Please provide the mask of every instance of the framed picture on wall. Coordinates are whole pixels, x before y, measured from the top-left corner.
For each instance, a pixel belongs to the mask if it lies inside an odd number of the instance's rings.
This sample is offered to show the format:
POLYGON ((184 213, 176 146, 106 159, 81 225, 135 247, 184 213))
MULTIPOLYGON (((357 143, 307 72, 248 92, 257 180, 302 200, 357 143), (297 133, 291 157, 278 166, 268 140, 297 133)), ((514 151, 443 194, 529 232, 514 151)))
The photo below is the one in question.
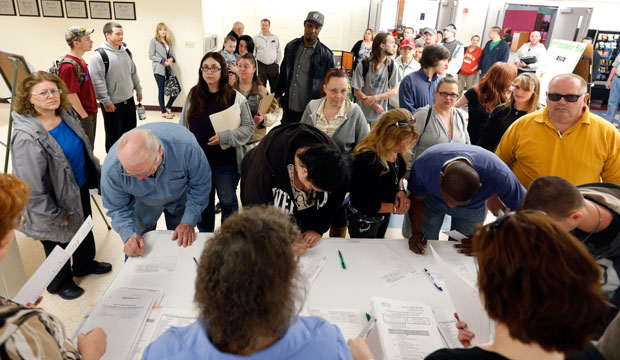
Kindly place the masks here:
POLYGON ((37 0, 17 0, 17 3, 19 11, 19 15, 22 16, 29 16, 38 17, 40 16, 38 4, 37 0))
POLYGON ((110 1, 89 1, 90 13, 91 19, 107 19, 112 20, 111 6, 110 1))
POLYGON ((87 8, 86 1, 72 1, 66 0, 65 3, 67 18, 88 18, 87 8))
POLYGON ((136 20, 135 3, 133 2, 121 2, 113 1, 114 9, 114 15, 116 20, 136 20))
POLYGON ((12 16, 16 16, 16 12, 15 7, 13 0, 0 0, 0 15, 12 16))
POLYGON ((44 17, 64 17, 64 14, 61 0, 41 0, 41 7, 42 13, 44 17))

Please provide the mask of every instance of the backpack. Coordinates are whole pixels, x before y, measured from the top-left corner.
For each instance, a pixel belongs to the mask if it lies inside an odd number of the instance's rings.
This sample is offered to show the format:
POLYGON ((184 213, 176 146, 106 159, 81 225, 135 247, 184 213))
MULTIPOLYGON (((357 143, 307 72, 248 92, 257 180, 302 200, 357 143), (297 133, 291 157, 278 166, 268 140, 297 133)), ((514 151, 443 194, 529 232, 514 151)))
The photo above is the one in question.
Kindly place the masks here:
MULTIPOLYGON (((101 56, 105 69, 105 76, 107 76, 107 74, 109 67, 109 58, 107 54, 103 48, 97 48, 95 51, 101 56)), ((122 44, 126 47, 126 51, 131 59, 133 60, 131 51, 127 48, 127 45, 123 42, 122 44)))
POLYGON ((67 57, 62 56, 59 60, 54 61, 52 67, 49 68, 48 72, 57 75, 59 74, 59 69, 62 64, 69 63, 73 65, 74 69, 80 85, 81 86, 85 78, 85 74, 80 66, 74 59, 67 57))
MULTIPOLYGON (((367 74, 369 70, 369 63, 368 58, 366 58, 362 60, 363 71, 362 78, 365 79, 367 74)), ((388 71, 388 82, 393 71, 394 65, 394 60, 390 58, 389 60, 388 71)))

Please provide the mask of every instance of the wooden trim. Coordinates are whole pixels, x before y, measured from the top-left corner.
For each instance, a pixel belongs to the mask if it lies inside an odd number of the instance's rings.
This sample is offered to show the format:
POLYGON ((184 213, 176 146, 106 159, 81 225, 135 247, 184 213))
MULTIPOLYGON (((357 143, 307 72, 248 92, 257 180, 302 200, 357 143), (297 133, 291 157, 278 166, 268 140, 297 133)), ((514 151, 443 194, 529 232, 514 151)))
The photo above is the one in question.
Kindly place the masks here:
MULTIPOLYGON (((397 23, 396 25, 404 23, 403 22, 403 17, 405 4, 405 0, 401 0, 399 1, 397 18, 397 23)), ((411 26, 410 24, 407 26, 411 26)))

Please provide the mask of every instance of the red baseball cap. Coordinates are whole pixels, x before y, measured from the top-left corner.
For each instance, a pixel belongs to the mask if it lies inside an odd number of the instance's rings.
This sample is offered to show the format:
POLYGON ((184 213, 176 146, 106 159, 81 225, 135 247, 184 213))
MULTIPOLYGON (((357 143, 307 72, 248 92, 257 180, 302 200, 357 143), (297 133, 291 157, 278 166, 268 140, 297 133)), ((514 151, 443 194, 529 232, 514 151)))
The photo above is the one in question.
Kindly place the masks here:
POLYGON ((400 47, 403 48, 401 47, 406 47, 415 48, 415 42, 413 40, 409 39, 405 39, 401 42, 400 47))

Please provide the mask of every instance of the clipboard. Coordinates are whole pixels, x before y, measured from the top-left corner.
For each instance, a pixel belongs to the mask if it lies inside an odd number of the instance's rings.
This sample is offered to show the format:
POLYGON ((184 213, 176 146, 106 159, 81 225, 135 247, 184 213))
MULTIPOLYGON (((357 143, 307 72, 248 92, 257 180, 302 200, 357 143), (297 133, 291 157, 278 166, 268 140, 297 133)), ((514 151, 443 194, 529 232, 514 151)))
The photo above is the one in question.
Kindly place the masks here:
POLYGON ((271 106, 275 96, 275 92, 270 94, 262 98, 260 103, 258 107, 258 111, 261 115, 265 115, 269 110, 271 106))

